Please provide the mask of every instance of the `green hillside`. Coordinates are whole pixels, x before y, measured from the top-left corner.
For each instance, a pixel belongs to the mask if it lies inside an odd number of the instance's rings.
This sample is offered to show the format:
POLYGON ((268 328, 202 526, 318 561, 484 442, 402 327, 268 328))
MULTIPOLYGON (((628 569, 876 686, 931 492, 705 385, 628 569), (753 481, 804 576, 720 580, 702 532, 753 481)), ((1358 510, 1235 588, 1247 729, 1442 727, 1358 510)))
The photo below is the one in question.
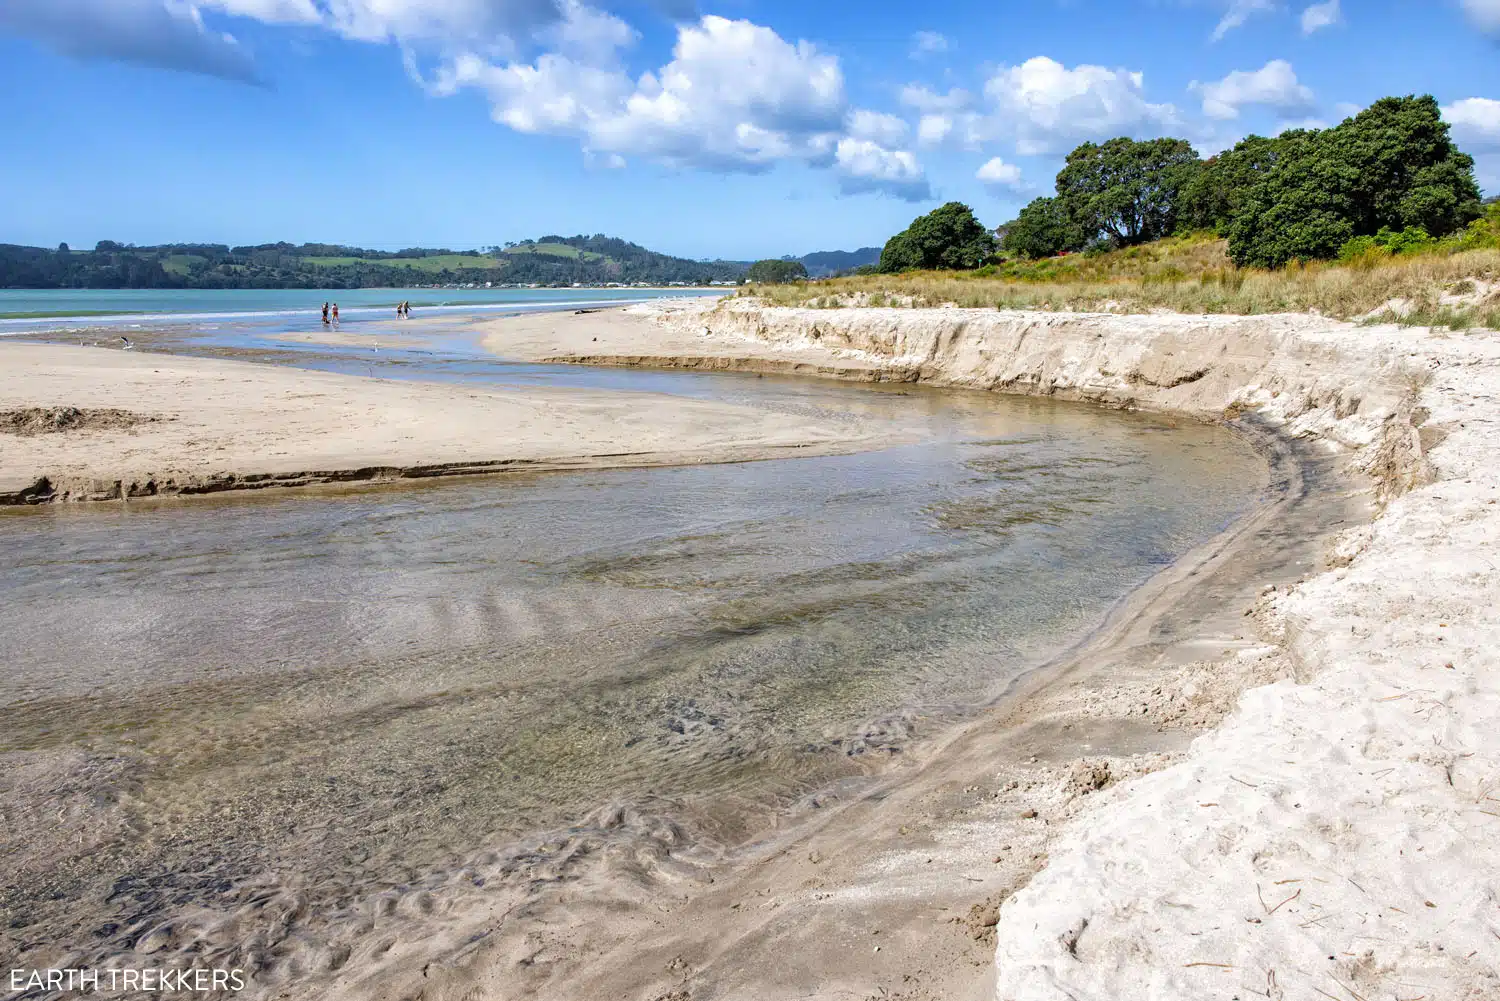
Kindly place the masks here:
POLYGON ((729 261, 700 262, 654 252, 631 242, 602 235, 566 237, 555 235, 480 250, 456 251, 445 248, 412 248, 391 252, 335 245, 282 243, 234 247, 215 244, 181 244, 140 247, 102 240, 92 250, 74 251, 62 244, 57 250, 0 244, 0 287, 31 288, 332 288, 473 285, 536 285, 540 286, 733 283, 743 279, 746 263, 729 261))

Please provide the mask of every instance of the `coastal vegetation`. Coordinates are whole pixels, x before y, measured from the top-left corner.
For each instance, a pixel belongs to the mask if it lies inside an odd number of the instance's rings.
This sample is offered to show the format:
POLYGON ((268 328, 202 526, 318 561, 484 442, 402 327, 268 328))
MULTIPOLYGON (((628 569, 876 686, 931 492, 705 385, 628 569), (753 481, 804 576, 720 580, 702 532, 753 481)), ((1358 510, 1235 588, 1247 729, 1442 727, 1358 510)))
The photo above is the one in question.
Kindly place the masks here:
POLYGON ((1227 239, 1229 259, 1238 267, 1279 268, 1290 262, 1335 259, 1351 241, 1375 237, 1383 231, 1410 233, 1413 240, 1442 237, 1461 230, 1481 214, 1480 192, 1473 176, 1474 160, 1455 146, 1433 97, 1385 98, 1331 129, 1292 129, 1272 138, 1251 135, 1220 155, 1200 161, 1187 141, 1166 138, 1142 143, 1121 137, 1099 145, 1087 142, 1074 150, 1056 179, 1056 196, 1034 200, 1005 231, 1003 246, 1013 256, 1039 258, 1061 253, 1131 247, 1183 231, 1210 230, 1227 239))
POLYGON ((798 260, 768 259, 755 262, 748 270, 746 278, 749 282, 778 284, 805 278, 809 275, 804 264, 798 260))
POLYGON ((879 259, 878 270, 886 274, 913 270, 958 269, 978 268, 993 256, 998 246, 995 236, 982 225, 968 206, 958 202, 950 202, 915 220, 908 228, 892 237, 886 244, 879 259))
POLYGON ((1056 178, 1056 196, 1035 199, 1013 220, 998 227, 988 248, 968 207, 954 202, 918 219, 885 245, 879 272, 801 285, 744 290, 771 302, 828 308, 852 305, 935 306, 948 304, 978 308, 1256 314, 1304 310, 1342 319, 1443 326, 1500 328, 1500 203, 1481 203, 1471 157, 1454 146, 1436 101, 1429 97, 1386 98, 1329 130, 1292 130, 1273 138, 1251 136, 1218 156, 1200 161, 1186 141, 1117 139, 1078 146, 1056 178))

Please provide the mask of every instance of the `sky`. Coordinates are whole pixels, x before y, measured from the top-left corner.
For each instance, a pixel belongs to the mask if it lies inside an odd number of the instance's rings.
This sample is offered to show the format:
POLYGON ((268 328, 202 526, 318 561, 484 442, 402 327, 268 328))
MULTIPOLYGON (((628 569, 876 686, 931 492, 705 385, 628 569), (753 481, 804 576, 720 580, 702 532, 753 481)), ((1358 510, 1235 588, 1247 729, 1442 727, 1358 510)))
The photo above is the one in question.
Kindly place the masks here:
POLYGON ((881 244, 916 216, 952 199, 966 202, 991 227, 1012 218, 1030 199, 1050 193, 1063 157, 1080 142, 1118 137, 1182 136, 1207 156, 1250 134, 1332 125, 1384 95, 1434 94, 1487 193, 1500 193, 1500 0, 931 0, 927 3, 829 0, 0 0, 0 237, 0 242, 89 247, 102 238, 131 243, 316 241, 385 249, 413 246, 475 248, 552 234, 608 233, 681 257, 747 259, 881 244))

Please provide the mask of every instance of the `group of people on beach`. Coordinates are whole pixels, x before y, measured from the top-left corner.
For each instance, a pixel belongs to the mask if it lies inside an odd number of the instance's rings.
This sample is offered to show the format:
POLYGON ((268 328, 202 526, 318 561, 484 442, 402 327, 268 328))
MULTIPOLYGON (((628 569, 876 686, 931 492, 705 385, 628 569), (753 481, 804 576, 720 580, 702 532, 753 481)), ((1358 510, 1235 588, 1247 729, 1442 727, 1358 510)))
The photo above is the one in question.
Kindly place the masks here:
MULTIPOLYGON (((339 322, 339 307, 336 302, 331 304, 325 301, 322 307, 322 323, 326 326, 337 326, 339 322)), ((403 319, 410 319, 411 303, 404 300, 397 304, 397 317, 403 319)))

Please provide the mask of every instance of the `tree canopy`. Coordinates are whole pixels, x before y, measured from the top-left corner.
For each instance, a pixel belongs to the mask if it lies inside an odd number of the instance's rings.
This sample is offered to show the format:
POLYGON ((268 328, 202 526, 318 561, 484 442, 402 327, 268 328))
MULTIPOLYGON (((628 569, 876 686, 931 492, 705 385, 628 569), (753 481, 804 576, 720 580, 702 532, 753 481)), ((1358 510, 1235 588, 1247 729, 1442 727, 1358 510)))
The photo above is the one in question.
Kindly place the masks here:
POLYGON ((1189 142, 1179 139, 1133 140, 1121 137, 1100 144, 1084 143, 1071 152, 1056 180, 1057 199, 1079 235, 1086 241, 1103 240, 1116 247, 1135 245, 1169 236, 1176 227, 1180 191, 1198 170, 1198 157, 1189 142))
POLYGON ((1287 132, 1273 140, 1256 139, 1263 147, 1263 168, 1227 217, 1216 220, 1229 239, 1230 257, 1241 266, 1278 267, 1293 259, 1334 258, 1348 240, 1390 230, 1420 229, 1430 236, 1443 236, 1464 226, 1481 215, 1480 193, 1473 175, 1474 158, 1456 149, 1434 97, 1385 98, 1337 126, 1328 130, 1287 132))
POLYGON ((416 284, 534 284, 560 286, 575 284, 736 281, 746 273, 744 262, 687 260, 658 253, 622 240, 601 235, 567 237, 556 235, 512 245, 507 251, 407 248, 394 252, 318 243, 280 243, 232 247, 221 244, 178 244, 142 247, 101 239, 92 250, 50 249, 0 244, 0 287, 55 288, 310 288, 401 287, 416 284))
POLYGON ((807 269, 801 260, 768 259, 757 261, 751 265, 745 279, 750 282, 779 284, 807 278, 807 269))
POLYGON ((1290 130, 1272 138, 1252 136, 1202 163, 1184 140, 1169 139, 1139 142, 1120 137, 1102 144, 1085 143, 1073 151, 1057 178, 1057 197, 1034 200, 1005 230, 1005 249, 1032 258, 1099 245, 1128 246, 1184 230, 1212 229, 1228 239, 1230 258, 1239 266, 1279 267, 1291 260, 1336 258, 1350 241, 1383 233, 1405 234, 1405 243, 1456 232, 1482 213, 1471 157, 1456 148, 1434 97, 1387 97, 1337 126, 1326 130, 1290 130))
POLYGON ((879 271, 890 273, 917 269, 930 270, 942 269, 963 270, 978 268, 996 253, 997 240, 977 219, 969 206, 959 202, 950 202, 914 220, 907 229, 890 238, 880 254, 879 271))
POLYGON ((1002 245, 1007 252, 1034 259, 1052 256, 1065 251, 1080 249, 1085 242, 1078 228, 1069 216, 1060 199, 1044 197, 1035 199, 1024 208, 1016 219, 1003 227, 1002 245))

